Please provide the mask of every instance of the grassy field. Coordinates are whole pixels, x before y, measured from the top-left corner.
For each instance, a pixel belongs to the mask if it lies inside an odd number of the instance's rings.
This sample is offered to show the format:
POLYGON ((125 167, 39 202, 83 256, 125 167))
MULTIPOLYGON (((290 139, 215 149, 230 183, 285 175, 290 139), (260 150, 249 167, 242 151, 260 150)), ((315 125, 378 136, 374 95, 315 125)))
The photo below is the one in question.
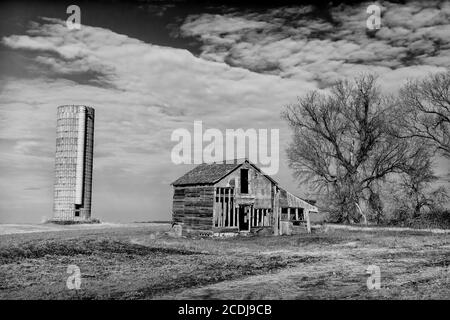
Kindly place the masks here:
POLYGON ((171 227, 166 225, 139 225, 133 226, 79 230, 71 230, 0 235, 0 299, 278 299, 450 299, 449 265, 450 261, 450 236, 446 234, 435 234, 410 231, 404 232, 331 230, 327 232, 305 235, 273 237, 242 237, 222 239, 196 239, 174 238, 164 234, 171 227), (82 281, 80 290, 68 290, 66 285, 68 265, 77 265, 81 271, 82 281), (368 290, 366 283, 368 276, 365 271, 369 265, 377 265, 381 271, 381 290, 368 290))

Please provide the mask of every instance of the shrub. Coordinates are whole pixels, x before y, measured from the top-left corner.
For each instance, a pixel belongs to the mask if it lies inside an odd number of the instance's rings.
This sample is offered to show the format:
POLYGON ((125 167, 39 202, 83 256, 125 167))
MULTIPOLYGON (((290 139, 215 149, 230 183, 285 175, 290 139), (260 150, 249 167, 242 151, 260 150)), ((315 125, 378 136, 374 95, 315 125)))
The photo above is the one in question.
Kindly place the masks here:
POLYGON ((389 224, 402 226, 414 228, 437 228, 450 229, 450 209, 437 209, 435 208, 416 217, 411 217, 411 213, 403 209, 398 209, 394 212, 393 217, 389 222, 389 224))

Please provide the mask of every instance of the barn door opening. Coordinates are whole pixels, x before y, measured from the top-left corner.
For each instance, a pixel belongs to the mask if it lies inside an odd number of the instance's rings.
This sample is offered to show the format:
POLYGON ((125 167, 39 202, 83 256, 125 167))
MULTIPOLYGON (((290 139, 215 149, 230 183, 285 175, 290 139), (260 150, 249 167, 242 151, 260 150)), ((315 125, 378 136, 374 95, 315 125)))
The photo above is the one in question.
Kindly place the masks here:
POLYGON ((249 227, 249 220, 251 207, 248 205, 239 205, 239 230, 242 231, 248 231, 249 227))

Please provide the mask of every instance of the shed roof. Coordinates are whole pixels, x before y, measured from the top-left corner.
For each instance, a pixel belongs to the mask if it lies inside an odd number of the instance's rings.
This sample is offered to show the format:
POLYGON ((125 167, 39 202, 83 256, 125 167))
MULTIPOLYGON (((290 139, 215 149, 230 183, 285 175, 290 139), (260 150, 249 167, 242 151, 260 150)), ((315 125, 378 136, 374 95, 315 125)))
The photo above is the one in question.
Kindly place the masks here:
POLYGON ((280 206, 282 207, 299 208, 306 208, 310 211, 313 211, 318 212, 318 208, 314 205, 307 201, 297 196, 282 188, 280 188, 280 206))

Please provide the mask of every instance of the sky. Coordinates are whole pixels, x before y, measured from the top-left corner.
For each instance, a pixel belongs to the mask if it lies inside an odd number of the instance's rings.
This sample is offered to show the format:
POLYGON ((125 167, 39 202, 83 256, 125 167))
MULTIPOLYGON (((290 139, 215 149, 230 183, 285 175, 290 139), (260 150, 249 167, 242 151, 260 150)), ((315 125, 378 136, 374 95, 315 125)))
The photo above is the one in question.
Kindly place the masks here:
MULTIPOLYGON (((36 223, 52 217, 52 209, 57 105, 80 104, 92 106, 96 109, 92 216, 108 222, 171 220, 172 182, 194 166, 185 164, 175 165, 171 159, 171 152, 176 143, 171 140, 172 132, 181 127, 193 132, 194 121, 202 121, 204 129, 278 129, 280 133, 280 168, 273 178, 292 192, 306 197, 312 195, 294 180, 286 162, 285 149, 290 139, 289 129, 279 115, 283 109, 311 90, 326 90, 335 80, 367 72, 377 73, 379 86, 386 93, 395 93, 405 81, 450 68, 450 1, 405 1, 401 3, 381 2, 381 29, 369 32, 366 27, 367 7, 375 2, 336 3, 317 7, 307 4, 267 5, 172 1, 27 2, 16 1, 0 3, 0 223, 36 223), (66 8, 72 3, 81 8, 81 29, 68 30, 66 8)), ((448 181, 449 162, 436 157, 435 170, 442 181, 448 181)))

